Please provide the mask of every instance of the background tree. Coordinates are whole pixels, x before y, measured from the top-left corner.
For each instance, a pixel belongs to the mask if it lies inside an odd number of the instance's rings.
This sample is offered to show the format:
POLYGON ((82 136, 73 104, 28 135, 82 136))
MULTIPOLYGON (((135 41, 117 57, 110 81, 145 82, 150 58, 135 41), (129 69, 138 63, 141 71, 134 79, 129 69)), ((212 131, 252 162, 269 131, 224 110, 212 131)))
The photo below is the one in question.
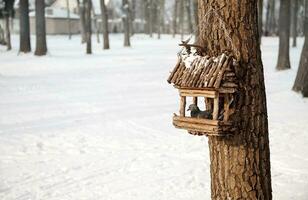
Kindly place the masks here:
POLYGON ((258 0, 258 21, 259 37, 259 41, 261 44, 261 40, 263 32, 263 0, 258 0))
POLYGON ((81 43, 85 43, 86 41, 86 33, 85 16, 85 9, 83 0, 77 0, 77 6, 80 19, 80 23, 81 39, 81 43))
POLYGON ((273 35, 275 32, 276 27, 275 10, 275 0, 268 0, 267 3, 266 15, 265 24, 265 28, 264 35, 267 36, 273 35))
POLYGON ((308 0, 305 0, 305 20, 304 28, 305 40, 304 45, 302 50, 300 62, 297 74, 293 88, 294 91, 302 93, 304 97, 308 97, 308 0))
POLYGON ((129 4, 128 0, 122 0, 122 5, 123 13, 124 13, 122 18, 123 22, 124 32, 124 46, 128 47, 131 46, 130 43, 130 31, 129 14, 129 4))
POLYGON ((276 68, 278 70, 282 70, 289 69, 291 68, 290 63, 289 52, 289 48, 290 28, 290 9, 291 3, 290 5, 290 0, 281 0, 280 4, 279 19, 279 49, 278 60, 276 68))
POLYGON ((5 38, 4 36, 5 41, 6 42, 2 43, 7 45, 7 50, 11 50, 12 49, 11 42, 10 24, 11 18, 13 18, 14 12, 13 5, 14 7, 14 0, 4 0, 2 3, 3 8, 0 8, 0 18, 4 18, 5 26, 5 38))
POLYGON ((199 44, 207 49, 208 56, 216 56, 226 51, 232 52, 235 58, 239 63, 235 70, 239 81, 239 86, 237 96, 235 103, 235 114, 231 116, 237 131, 233 137, 227 138, 209 137, 209 143, 211 166, 211 195, 213 200, 238 199, 251 199, 268 200, 272 199, 271 186, 270 157, 268 130, 267 110, 264 78, 259 39, 257 8, 257 1, 245 0, 199 0, 199 44), (222 24, 226 29, 222 28, 216 24, 222 24))
POLYGON ((199 23, 198 18, 198 0, 193 0, 194 16, 195 26, 194 30, 195 40, 197 40, 199 31, 198 30, 199 23))
POLYGON ((45 15, 45 4, 44 0, 35 0, 35 14, 36 32, 36 47, 35 52, 34 54, 38 56, 46 55, 47 51, 46 34, 45 15))
POLYGON ((20 46, 19 51, 25 53, 29 52, 31 51, 30 32, 29 12, 29 0, 21 0, 23 1, 19 1, 19 6, 20 20, 19 18, 20 26, 20 46))
POLYGON ((193 33, 193 26, 191 14, 192 14, 191 11, 191 0, 185 0, 185 4, 187 15, 188 29, 189 27, 189 33, 193 33))
POLYGON ((103 40, 103 49, 109 49, 110 47, 109 42, 109 38, 108 21, 108 16, 107 9, 105 4, 105 0, 100 0, 101 13, 102 19, 102 24, 103 40))
POLYGON ((71 26, 70 11, 70 7, 69 0, 66 0, 67 15, 68 30, 69 39, 71 39, 71 34, 72 36, 71 31, 71 26))
POLYGON ((178 0, 180 1, 179 4, 179 22, 180 26, 181 40, 185 39, 184 38, 184 9, 185 11, 184 5, 185 7, 184 2, 184 0, 178 0))
POLYGON ((180 0, 175 0, 173 14, 173 22, 172 20, 173 24, 173 36, 174 38, 177 33, 177 24, 178 8, 179 6, 178 5, 180 0))
POLYGON ((297 29, 298 13, 298 0, 293 0, 292 3, 292 24, 291 22, 292 26, 292 33, 293 41, 292 46, 295 47, 297 46, 297 29))
POLYGON ((92 4, 91 0, 83 0, 85 12, 85 25, 86 47, 86 53, 88 54, 92 54, 92 38, 91 40, 92 34, 92 18, 91 16, 92 4))

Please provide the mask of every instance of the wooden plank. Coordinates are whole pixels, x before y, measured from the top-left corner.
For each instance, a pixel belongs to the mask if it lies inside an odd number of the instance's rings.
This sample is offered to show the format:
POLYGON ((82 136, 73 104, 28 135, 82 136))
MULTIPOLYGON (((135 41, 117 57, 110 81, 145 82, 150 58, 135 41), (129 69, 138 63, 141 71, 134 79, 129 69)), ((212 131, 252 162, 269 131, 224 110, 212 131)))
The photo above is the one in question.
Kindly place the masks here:
POLYGON ((169 83, 171 83, 171 81, 175 74, 178 70, 180 66, 181 60, 179 57, 175 67, 171 73, 167 81, 169 83))
POLYGON ((222 53, 221 58, 217 67, 210 80, 208 84, 208 87, 213 87, 214 84, 217 78, 217 76, 221 70, 223 66, 224 66, 227 61, 227 57, 224 53, 223 55, 222 53))
POLYGON ((176 121, 185 122, 198 124, 209 125, 215 126, 219 125, 219 121, 217 120, 202 119, 198 118, 187 117, 175 116, 174 115, 173 120, 176 121))
POLYGON ((180 116, 185 117, 185 113, 186 103, 186 97, 185 96, 181 96, 180 105, 180 116))
POLYGON ((219 109, 219 94, 216 95, 218 96, 214 98, 214 105, 213 116, 213 120, 217 120, 218 119, 219 109))
POLYGON ((225 122, 229 120, 229 96, 227 93, 224 97, 224 118, 223 119, 225 122))
POLYGON ((214 131, 218 132, 218 128, 216 126, 208 125, 204 126, 204 125, 188 123, 189 122, 173 121, 173 123, 175 127, 187 130, 195 131, 200 132, 216 132, 214 131))
POLYGON ((230 57, 229 59, 228 57, 227 59, 224 63, 221 69, 218 74, 215 82, 214 85, 215 88, 219 88, 221 83, 221 81, 225 72, 226 69, 229 65, 231 61, 230 57))
POLYGON ((215 97, 217 92, 216 91, 204 90, 200 90, 196 89, 192 90, 186 89, 180 89, 180 95, 183 96, 187 96, 196 97, 200 96, 205 97, 213 98, 215 97))

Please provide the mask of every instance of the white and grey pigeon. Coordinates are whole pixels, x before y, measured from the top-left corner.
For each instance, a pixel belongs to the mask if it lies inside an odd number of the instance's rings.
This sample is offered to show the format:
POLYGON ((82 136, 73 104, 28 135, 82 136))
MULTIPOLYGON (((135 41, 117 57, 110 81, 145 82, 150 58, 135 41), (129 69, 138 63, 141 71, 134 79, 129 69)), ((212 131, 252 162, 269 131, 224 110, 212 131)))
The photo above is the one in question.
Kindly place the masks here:
POLYGON ((201 111, 197 105, 193 104, 191 104, 188 109, 187 111, 191 111, 191 117, 196 118, 211 119, 212 119, 212 113, 210 111, 204 110, 206 111, 201 111))

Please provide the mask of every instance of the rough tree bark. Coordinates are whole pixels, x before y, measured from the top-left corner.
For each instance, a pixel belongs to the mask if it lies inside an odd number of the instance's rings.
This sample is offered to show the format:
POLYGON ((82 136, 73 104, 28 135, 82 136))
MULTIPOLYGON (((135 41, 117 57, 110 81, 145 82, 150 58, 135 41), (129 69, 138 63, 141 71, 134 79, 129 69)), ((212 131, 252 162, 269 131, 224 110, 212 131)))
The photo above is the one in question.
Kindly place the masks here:
POLYGON ((302 93, 304 97, 308 97, 308 0, 305 0, 305 13, 304 28, 305 40, 304 45, 302 50, 300 62, 297 74, 293 88, 294 91, 302 93))
POLYGON ((213 200, 223 200, 227 199, 268 200, 272 200, 271 187, 270 156, 268 132, 268 125, 265 87, 260 47, 258 40, 259 36, 258 29, 257 1, 245 0, 199 0, 199 45, 204 46, 207 50, 208 56, 216 56, 226 51, 232 52, 239 64, 236 68, 236 75, 239 80, 239 86, 234 106, 236 111, 230 118, 234 123, 234 127, 237 128, 234 136, 225 138, 209 137, 209 144, 211 164, 210 168, 211 172, 211 195, 213 200))
POLYGON ((83 3, 84 1, 85 17, 85 25, 86 47, 86 53, 88 54, 92 54, 92 38, 91 40, 92 32, 92 20, 91 16, 92 4, 91 0, 84 0, 83 3))
POLYGON ((46 34, 45 15, 45 4, 44 0, 35 0, 35 13, 36 31, 36 44, 35 55, 40 56, 46 55, 47 51, 46 34))
POLYGON ((29 0, 24 0, 19 2, 19 7, 20 17, 19 22, 20 20, 20 43, 19 52, 21 52, 26 53, 31 51, 30 32, 29 12, 29 0))
POLYGON ((129 15, 129 7, 128 0, 122 0, 122 6, 124 14, 123 19, 122 17, 123 22, 124 32, 124 46, 127 47, 131 46, 130 43, 130 32, 129 15))
POLYGON ((279 49, 278 60, 276 68, 278 70, 282 70, 289 69, 291 68, 290 64, 289 51, 290 25, 290 0, 281 0, 280 4, 279 19, 279 49))
POLYGON ((173 36, 174 38, 177 33, 177 22, 178 10, 178 6, 179 0, 175 0, 173 14, 173 36))
POLYGON ((298 11, 298 0, 293 0, 292 3, 292 9, 293 7, 292 16, 292 39, 293 37, 292 47, 296 47, 297 45, 297 27, 298 11))
POLYGON ((102 24, 103 40, 103 49, 109 49, 110 47, 109 43, 109 39, 108 22, 108 16, 107 9, 105 4, 105 0, 100 0, 101 11, 102 15, 101 13, 102 19, 102 24))

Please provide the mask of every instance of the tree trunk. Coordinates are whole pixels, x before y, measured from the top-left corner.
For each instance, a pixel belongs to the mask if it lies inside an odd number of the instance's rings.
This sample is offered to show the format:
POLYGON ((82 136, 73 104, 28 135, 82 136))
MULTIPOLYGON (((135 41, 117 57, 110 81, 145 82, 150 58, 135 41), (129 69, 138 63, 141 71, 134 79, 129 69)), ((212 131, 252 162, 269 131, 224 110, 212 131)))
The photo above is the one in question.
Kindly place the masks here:
POLYGON ((85 43, 86 41, 86 32, 85 17, 85 12, 84 3, 80 3, 80 0, 77 0, 78 11, 80 19, 80 23, 81 39, 81 43, 85 43))
POLYGON ((179 21, 180 25, 181 39, 182 41, 184 38, 184 0, 180 0, 180 6, 179 4, 180 8, 179 19, 180 23, 179 21))
POLYGON ((68 27, 68 31, 69 39, 71 39, 71 34, 72 36, 71 31, 71 26, 70 13, 70 9, 69 0, 66 0, 67 14, 67 19, 68 27))
POLYGON ((290 69, 289 48, 290 27, 290 0, 281 0, 280 4, 279 21, 279 49, 278 60, 276 68, 277 70, 281 70, 290 69))
POLYGON ((249 199, 272 200, 271 187, 270 156, 268 132, 267 110, 264 77, 259 40, 257 9, 257 1, 245 0, 199 0, 199 22, 201 22, 199 27, 199 45, 205 47, 209 56, 216 56, 226 51, 231 52, 239 63, 235 70, 237 76, 239 81, 239 86, 234 103, 235 113, 230 116, 230 120, 234 122, 235 135, 231 137, 209 137, 209 143, 211 166, 211 195, 213 200, 238 199, 249 199))
POLYGON ((103 49, 109 49, 110 47, 109 42, 109 38, 108 21, 108 16, 107 9, 105 4, 105 0, 100 0, 101 11, 102 15, 101 13, 102 19, 102 24, 103 40, 103 49))
POLYGON ((302 93, 304 97, 308 97, 308 1, 306 0, 305 1, 305 13, 304 28, 305 40, 304 45, 302 50, 300 62, 297 74, 293 88, 294 91, 298 92, 302 92, 302 93))
POLYGON ((91 38, 92 34, 92 20, 91 16, 92 4, 91 0, 84 0, 85 18, 85 24, 86 30, 85 28, 86 34, 85 32, 86 38, 86 53, 88 54, 92 54, 92 42, 91 38))
POLYGON ((1 23, 0 26, 0 45, 6 45, 5 36, 4 35, 4 31, 2 27, 1 28, 1 23))
POLYGON ((19 17, 20 25, 20 46, 19 51, 25 53, 26 53, 31 51, 30 32, 29 12, 29 0, 24 0, 19 2, 19 6, 20 18, 19 17))
POLYGON ((187 17, 189 30, 190 33, 193 33, 193 26, 191 14, 191 0, 185 0, 187 13, 187 17))
POLYGON ((199 33, 198 28, 199 24, 198 19, 198 0, 193 0, 194 13, 194 17, 195 25, 194 31, 196 43, 197 43, 198 35, 198 31, 199 33))
POLYGON ((38 56, 46 55, 47 51, 46 36, 45 14, 45 4, 44 0, 35 0, 35 13, 36 31, 36 47, 35 52, 34 54, 38 56))
POLYGON ((268 0, 267 2, 266 17, 265 26, 265 30, 264 35, 266 36, 270 36, 274 33, 276 28, 275 11, 275 0, 268 0))
POLYGON ((149 14, 149 33, 150 37, 153 37, 153 0, 149 0, 148 10, 149 14))
POLYGON ((10 26, 10 17, 9 15, 5 15, 5 25, 6 29, 5 27, 6 35, 6 41, 7 49, 8 51, 12 49, 11 42, 10 26))
POLYGON ((175 0, 174 6, 173 19, 173 36, 174 38, 177 33, 177 22, 178 10, 178 6, 179 0, 175 0))
POLYGON ((164 8, 165 0, 159 0, 158 7, 158 39, 162 38, 161 37, 161 33, 164 25, 164 12, 165 6, 164 8))
POLYGON ((292 34, 293 40, 292 47, 296 47, 297 45, 297 27, 298 11, 298 0, 293 0, 292 5, 293 10, 292 15, 292 34))
POLYGON ((130 43, 130 32, 129 15, 129 7, 128 0, 122 0, 122 4, 124 15, 122 19, 123 20, 124 34, 124 46, 127 47, 131 46, 130 43))
POLYGON ((259 37, 259 41, 261 44, 261 40, 263 31, 263 0, 258 0, 258 21, 259 37))

